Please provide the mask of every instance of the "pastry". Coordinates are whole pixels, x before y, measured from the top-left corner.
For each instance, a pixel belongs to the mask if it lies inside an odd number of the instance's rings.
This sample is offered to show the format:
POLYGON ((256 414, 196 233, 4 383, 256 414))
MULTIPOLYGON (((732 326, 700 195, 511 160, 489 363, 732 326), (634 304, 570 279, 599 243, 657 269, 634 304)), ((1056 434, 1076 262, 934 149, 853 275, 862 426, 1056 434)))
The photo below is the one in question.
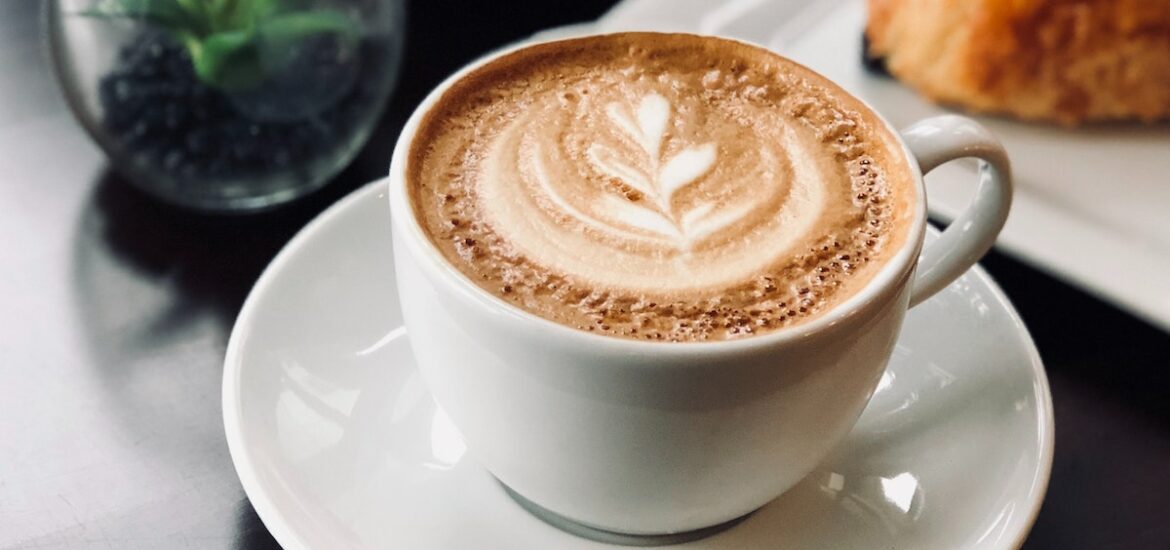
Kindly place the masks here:
POLYGON ((961 106, 971 111, 1008 114, 1024 119, 1051 121, 1069 125, 1090 121, 1137 119, 1149 122, 1170 117, 1170 0, 869 0, 869 18, 866 30, 868 57, 881 58, 889 72, 933 101, 961 106))

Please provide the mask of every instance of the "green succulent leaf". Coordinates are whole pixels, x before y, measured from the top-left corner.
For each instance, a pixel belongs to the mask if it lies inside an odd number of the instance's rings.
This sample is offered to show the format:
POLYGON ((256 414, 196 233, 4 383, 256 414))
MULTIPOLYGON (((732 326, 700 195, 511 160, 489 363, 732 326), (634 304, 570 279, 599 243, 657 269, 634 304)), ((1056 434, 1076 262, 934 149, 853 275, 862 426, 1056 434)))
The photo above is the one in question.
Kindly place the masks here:
POLYGON ((206 84, 227 91, 243 90, 258 85, 272 72, 280 70, 298 42, 314 35, 335 34, 348 48, 360 38, 360 26, 355 19, 343 12, 333 9, 305 9, 301 0, 103 0, 81 14, 94 17, 138 19, 166 30, 182 44, 189 54, 196 74, 206 84), (261 41, 267 52, 277 52, 283 55, 268 56, 268 64, 262 63, 260 51, 261 41))
POLYGON ((244 90, 258 84, 264 79, 264 73, 255 47, 254 28, 240 31, 229 31, 216 33, 207 37, 199 44, 198 53, 192 52, 192 60, 196 73, 201 80, 215 87, 228 91, 244 90))
POLYGON ((205 0, 157 0, 160 1, 170 1, 176 3, 191 16, 193 20, 207 23, 209 19, 208 4, 205 0))
POLYGON ((280 11, 288 11, 291 5, 288 0, 253 0, 247 3, 250 7, 249 11, 253 17, 257 19, 267 17, 275 14, 280 11))

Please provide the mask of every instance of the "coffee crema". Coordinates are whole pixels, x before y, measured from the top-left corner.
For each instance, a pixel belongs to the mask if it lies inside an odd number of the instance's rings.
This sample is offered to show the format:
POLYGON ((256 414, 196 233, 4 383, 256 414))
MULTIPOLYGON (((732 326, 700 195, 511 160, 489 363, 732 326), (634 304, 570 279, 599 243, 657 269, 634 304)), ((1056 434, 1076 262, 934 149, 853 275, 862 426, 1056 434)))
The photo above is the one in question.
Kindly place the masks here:
POLYGON ((914 181, 896 140, 865 107, 824 78, 769 51, 728 40, 679 34, 623 33, 541 44, 510 53, 470 72, 448 89, 422 120, 408 157, 407 182, 414 212, 431 240, 447 259, 478 286, 531 313, 580 330, 636 339, 683 341, 730 339, 766 332, 814 318, 856 293, 906 240, 914 203, 914 181))

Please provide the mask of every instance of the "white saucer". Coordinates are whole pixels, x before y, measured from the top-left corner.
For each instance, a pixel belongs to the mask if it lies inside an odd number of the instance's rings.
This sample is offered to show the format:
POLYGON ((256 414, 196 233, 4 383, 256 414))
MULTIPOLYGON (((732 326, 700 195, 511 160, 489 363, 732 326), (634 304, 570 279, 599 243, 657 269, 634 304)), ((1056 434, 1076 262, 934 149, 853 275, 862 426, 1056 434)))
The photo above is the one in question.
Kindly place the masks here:
MULTIPOLYGON (((433 402, 415 369, 397 303, 385 187, 374 183, 336 204, 298 234, 266 270, 247 300, 231 336, 224 371, 223 404, 227 440, 240 479, 260 518, 284 548, 326 550, 404 548, 613 548, 557 530, 526 512, 467 453, 460 436, 433 402)), ((976 268, 942 293, 911 312, 891 366, 855 431, 839 451, 802 483, 729 530, 679 547, 708 548, 995 548, 1019 546, 1033 522, 1046 490, 1053 454, 1052 404, 1045 375, 1034 346, 1011 305, 982 271, 976 268)))

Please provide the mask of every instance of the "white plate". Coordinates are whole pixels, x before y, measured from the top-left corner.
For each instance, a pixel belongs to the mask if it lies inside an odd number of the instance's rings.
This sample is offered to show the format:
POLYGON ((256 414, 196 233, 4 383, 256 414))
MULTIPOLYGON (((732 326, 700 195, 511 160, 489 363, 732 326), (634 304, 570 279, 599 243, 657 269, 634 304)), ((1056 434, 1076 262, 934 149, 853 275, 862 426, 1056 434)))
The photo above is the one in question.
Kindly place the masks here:
MULTIPOLYGON (((397 301, 385 185, 372 184, 335 205, 297 235, 265 271, 247 300, 232 333, 224 368, 223 407, 228 445, 242 484, 263 522, 285 549, 613 548, 559 531, 528 514, 467 454, 459 434, 435 405, 415 370, 397 301)), ((1024 327, 1003 295, 978 268, 910 313, 891 365, 861 421, 842 448, 801 484, 731 529, 683 548, 1005 548, 1019 545, 1034 520, 1046 489, 1053 453, 1052 403, 1041 362, 1024 327)))
MULTIPOLYGON (((990 117, 975 117, 990 128, 1005 144, 1013 161, 1017 192, 1011 216, 998 242, 999 247, 1170 331, 1170 123, 1153 126, 1121 124, 1073 130, 990 117)), ((694 0, 625 0, 597 23, 600 30, 648 29, 699 32, 729 36, 762 44, 819 71, 866 101, 900 128, 918 119, 945 112, 895 80, 868 73, 861 65, 861 36, 865 18, 863 3, 858 0, 824 0, 810 3, 803 0, 737 0, 723 3, 694 0)), ((967 205, 975 180, 972 165, 952 164, 927 176, 931 214, 950 220, 967 205)))

